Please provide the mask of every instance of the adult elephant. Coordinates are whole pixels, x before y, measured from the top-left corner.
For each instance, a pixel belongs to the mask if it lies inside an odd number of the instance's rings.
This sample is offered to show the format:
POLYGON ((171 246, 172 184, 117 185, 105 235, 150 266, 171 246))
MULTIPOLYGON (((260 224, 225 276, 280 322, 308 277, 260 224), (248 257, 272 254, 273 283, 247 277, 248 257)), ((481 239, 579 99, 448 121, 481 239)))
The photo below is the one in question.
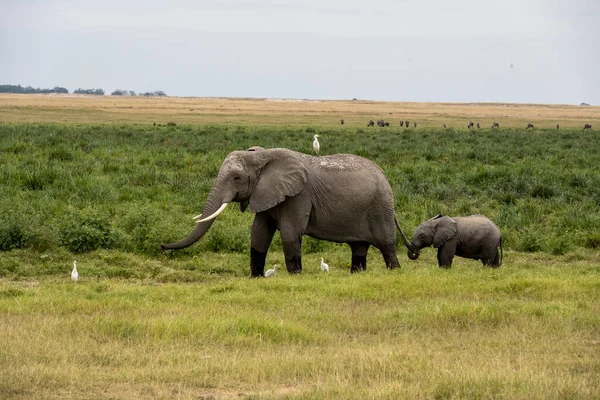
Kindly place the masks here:
POLYGON ((379 249, 388 268, 399 267, 396 251, 396 227, 400 231, 405 245, 413 252, 417 251, 406 238, 395 216, 393 192, 381 168, 371 161, 355 155, 343 154, 316 157, 285 149, 264 149, 257 147, 244 151, 234 151, 227 156, 222 165, 202 211, 203 219, 199 220, 193 232, 180 242, 161 245, 163 249, 181 249, 191 245, 203 237, 217 217, 230 202, 239 202, 242 212, 248 207, 256 214, 251 229, 251 253, 250 268, 252 277, 263 276, 267 252, 276 229, 280 231, 287 270, 291 273, 298 273, 302 271, 301 252, 302 236, 306 235, 319 239, 349 244, 352 252, 351 267, 352 272, 366 269, 366 259, 368 248, 372 245, 379 249))
POLYGON ((414 261, 419 257, 420 249, 431 246, 438 249, 437 259, 439 267, 450 268, 455 255, 482 261, 485 266, 500 267, 502 259, 502 237, 499 229, 490 219, 481 215, 475 215, 464 217, 451 217, 439 215, 419 224, 413 235, 412 244, 418 251, 408 249, 408 257, 414 261))

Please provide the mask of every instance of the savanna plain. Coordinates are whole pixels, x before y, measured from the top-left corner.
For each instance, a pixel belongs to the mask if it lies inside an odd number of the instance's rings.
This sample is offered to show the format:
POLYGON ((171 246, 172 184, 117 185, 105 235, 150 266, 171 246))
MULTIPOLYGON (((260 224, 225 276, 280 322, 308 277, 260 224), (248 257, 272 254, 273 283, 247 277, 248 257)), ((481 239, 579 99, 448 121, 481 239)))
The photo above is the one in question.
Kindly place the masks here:
POLYGON ((265 99, 149 99, 101 97, 1 95, 0 100, 0 399, 119 399, 123 398, 194 399, 363 399, 367 398, 478 399, 600 399, 600 148, 598 107, 410 103, 273 101, 265 99), (285 270, 280 238, 276 235, 266 262, 283 266, 272 279, 249 279, 250 213, 229 206, 199 243, 178 252, 162 252, 160 244, 184 238, 195 226, 191 218, 199 213, 226 154, 253 146, 284 147, 310 154, 313 134, 320 134, 321 154, 350 153, 367 157, 382 166, 393 188, 397 218, 409 237, 419 223, 437 214, 458 215, 483 214, 493 219, 504 235, 503 266, 494 270, 476 261, 456 258, 451 270, 438 269, 435 249, 424 249, 418 261, 410 261, 400 239, 397 246, 401 269, 387 270, 378 251, 370 249, 367 271, 351 275, 349 246, 303 238, 303 274, 291 276, 285 270), (368 119, 390 121, 390 128, 366 127, 368 119), (80 278, 75 285, 69 275, 76 259, 80 278), (399 119, 419 122, 417 128, 398 127, 399 119), (330 264, 328 275, 318 269, 321 256, 330 264), (481 122, 482 129, 466 129, 468 121, 481 122), (500 122, 500 129, 490 130, 492 121, 500 122), (589 122, 595 129, 581 130, 589 122))

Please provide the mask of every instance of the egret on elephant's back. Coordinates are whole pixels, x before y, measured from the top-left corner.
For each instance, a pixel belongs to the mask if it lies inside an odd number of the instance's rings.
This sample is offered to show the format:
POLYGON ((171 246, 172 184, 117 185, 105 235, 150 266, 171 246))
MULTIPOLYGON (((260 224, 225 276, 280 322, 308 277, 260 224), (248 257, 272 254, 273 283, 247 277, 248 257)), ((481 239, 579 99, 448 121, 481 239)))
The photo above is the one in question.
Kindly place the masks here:
POLYGON ((314 136, 313 147, 314 152, 318 155, 320 150, 320 144, 318 140, 319 135, 315 134, 314 136))

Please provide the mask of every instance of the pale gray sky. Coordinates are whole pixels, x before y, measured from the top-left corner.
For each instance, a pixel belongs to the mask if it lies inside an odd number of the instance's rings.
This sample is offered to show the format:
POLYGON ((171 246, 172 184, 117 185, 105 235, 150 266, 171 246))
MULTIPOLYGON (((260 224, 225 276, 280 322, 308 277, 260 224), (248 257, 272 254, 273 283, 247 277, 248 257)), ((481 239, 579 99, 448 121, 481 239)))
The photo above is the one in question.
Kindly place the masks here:
POLYGON ((37 87, 102 88, 108 93, 118 88, 139 92, 161 90, 175 96, 272 97, 322 99, 363 99, 403 101, 497 102, 589 104, 600 105, 600 0, 293 0, 289 1, 247 0, 175 0, 171 1, 139 0, 68 1, 0 0, 0 84, 19 84, 37 87))

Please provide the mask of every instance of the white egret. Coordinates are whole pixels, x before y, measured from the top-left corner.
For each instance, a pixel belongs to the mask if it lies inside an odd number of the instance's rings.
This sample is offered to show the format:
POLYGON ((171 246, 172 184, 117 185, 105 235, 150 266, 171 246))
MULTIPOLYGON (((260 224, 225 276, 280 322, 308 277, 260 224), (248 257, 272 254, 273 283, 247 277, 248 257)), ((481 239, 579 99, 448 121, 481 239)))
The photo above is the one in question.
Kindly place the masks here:
POLYGON ((319 154, 320 146, 318 139, 319 135, 315 134, 314 136, 313 147, 314 152, 318 155, 319 154))
POLYGON ((74 266, 71 274, 71 278, 74 283, 77 283, 78 279, 78 272, 76 266, 76 261, 74 261, 74 266))
POLYGON ((323 272, 329 272, 329 267, 327 263, 325 263, 323 258, 321 258, 321 260, 320 267, 323 272))
POLYGON ((276 270, 278 266, 279 265, 275 264, 272 269, 268 269, 265 273, 264 276, 266 277, 270 277, 275 275, 276 271, 276 270))

